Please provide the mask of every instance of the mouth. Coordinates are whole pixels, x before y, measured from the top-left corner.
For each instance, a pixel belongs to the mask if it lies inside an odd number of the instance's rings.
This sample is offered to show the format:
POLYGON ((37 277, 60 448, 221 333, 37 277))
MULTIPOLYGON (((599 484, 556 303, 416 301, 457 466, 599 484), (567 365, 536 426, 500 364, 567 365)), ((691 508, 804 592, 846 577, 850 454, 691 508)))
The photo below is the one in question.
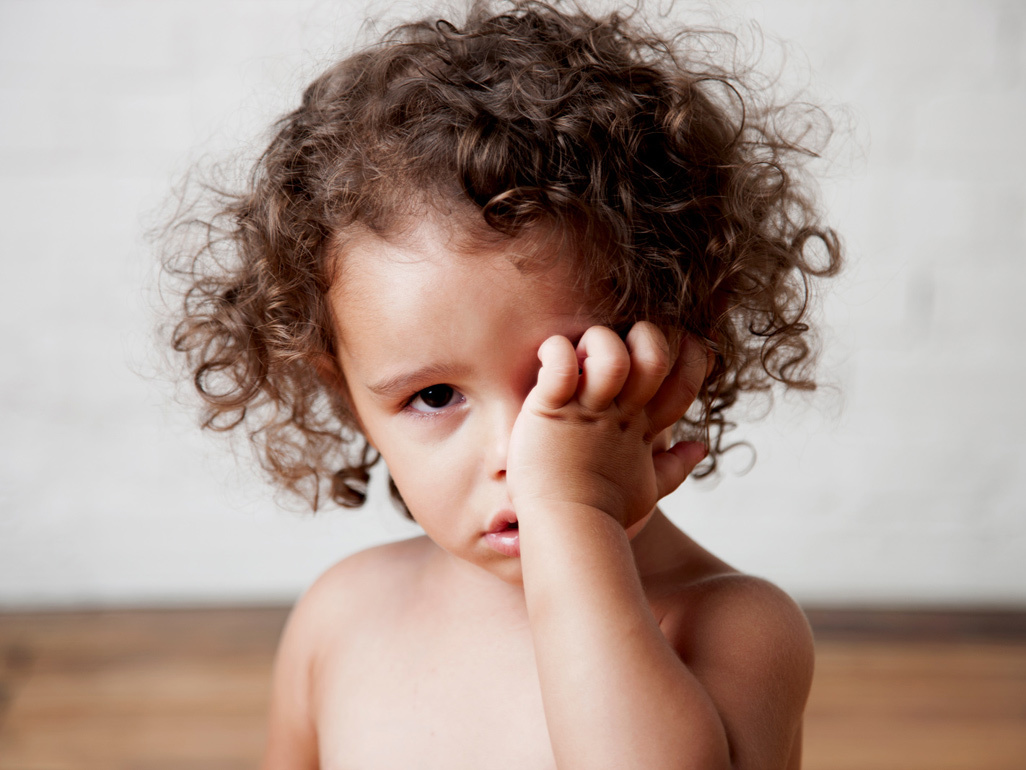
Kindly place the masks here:
POLYGON ((493 519, 488 530, 483 534, 484 541, 488 547, 508 557, 519 557, 519 525, 515 514, 511 511, 503 511, 493 519))
POLYGON ((517 531, 519 527, 518 521, 515 513, 511 511, 503 511, 493 518, 485 534, 498 534, 517 531))

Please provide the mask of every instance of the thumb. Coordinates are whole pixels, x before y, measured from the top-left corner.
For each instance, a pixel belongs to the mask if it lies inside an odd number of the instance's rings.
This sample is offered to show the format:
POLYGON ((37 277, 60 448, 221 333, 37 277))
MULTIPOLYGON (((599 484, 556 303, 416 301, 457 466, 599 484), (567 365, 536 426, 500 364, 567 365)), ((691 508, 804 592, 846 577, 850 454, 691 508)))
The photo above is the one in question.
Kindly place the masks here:
POLYGON ((709 453, 706 447, 702 442, 686 441, 675 445, 668 450, 653 455, 658 497, 662 498, 676 490, 690 474, 694 469, 709 453))

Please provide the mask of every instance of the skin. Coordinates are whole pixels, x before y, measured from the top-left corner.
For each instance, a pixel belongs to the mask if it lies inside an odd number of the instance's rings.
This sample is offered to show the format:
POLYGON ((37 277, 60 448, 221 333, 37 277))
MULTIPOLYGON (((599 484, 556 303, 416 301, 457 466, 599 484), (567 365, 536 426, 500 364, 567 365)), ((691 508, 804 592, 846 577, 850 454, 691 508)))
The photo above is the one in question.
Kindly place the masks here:
POLYGON ((537 273, 518 270, 504 253, 465 255, 442 224, 428 217, 403 238, 364 238, 351 245, 330 299, 337 320, 340 387, 427 536, 362 552, 341 562, 321 577, 294 608, 278 651, 265 768, 612 768, 779 769, 799 767, 801 718, 812 676, 812 640, 803 615, 788 597, 769 583, 742 575, 694 543, 657 509, 658 500, 678 487, 704 455, 700 444, 669 446, 667 430, 687 410, 707 373, 708 354, 690 339, 673 351, 657 328, 640 322, 622 339, 595 319, 560 265, 537 273), (503 511, 519 519, 520 557, 498 553, 481 537, 503 511))

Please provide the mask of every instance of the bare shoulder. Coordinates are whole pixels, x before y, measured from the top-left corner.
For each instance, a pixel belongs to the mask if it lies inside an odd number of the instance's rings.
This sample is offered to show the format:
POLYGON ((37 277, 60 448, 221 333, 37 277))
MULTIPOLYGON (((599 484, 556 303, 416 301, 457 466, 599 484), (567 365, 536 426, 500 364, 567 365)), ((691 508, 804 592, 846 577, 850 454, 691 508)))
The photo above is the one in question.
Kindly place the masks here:
POLYGON ((430 545, 426 538, 421 537, 369 548, 346 557, 322 573, 297 602, 290 615, 283 639, 307 650, 330 638, 333 643, 347 621, 357 620, 369 608, 380 607, 382 602, 394 601, 404 593, 394 589, 407 585, 429 551, 430 545))
POLYGON ((402 596, 395 586, 411 579, 411 574, 431 551, 424 538, 410 540, 374 547, 347 557, 324 572, 295 604, 284 629, 275 659, 267 746, 263 767, 300 770, 319 767, 315 713, 317 673, 326 655, 344 650, 346 634, 365 625, 390 597, 402 596))
POLYGON ((713 700, 730 736, 736 767, 797 767, 800 760, 800 736, 802 716, 812 681, 814 662, 813 636, 803 612, 785 592, 766 580, 732 572, 711 575, 681 587, 668 604, 661 624, 664 634, 713 700))
POLYGON ((315 605, 318 610, 335 609, 342 612, 365 603, 375 603, 388 596, 396 596, 397 592, 393 590, 396 586, 409 585, 409 580, 423 567, 424 561, 437 549, 425 536, 414 538, 372 547, 350 555, 327 570, 315 581, 300 600, 297 610, 307 605, 315 605))
POLYGON ((757 674, 760 669, 792 668, 811 677, 813 646, 811 631, 803 612, 789 595, 769 581, 744 574, 729 573, 716 575, 696 582, 682 591, 667 614, 673 628, 669 638, 680 646, 695 665, 724 665, 748 675, 757 674))

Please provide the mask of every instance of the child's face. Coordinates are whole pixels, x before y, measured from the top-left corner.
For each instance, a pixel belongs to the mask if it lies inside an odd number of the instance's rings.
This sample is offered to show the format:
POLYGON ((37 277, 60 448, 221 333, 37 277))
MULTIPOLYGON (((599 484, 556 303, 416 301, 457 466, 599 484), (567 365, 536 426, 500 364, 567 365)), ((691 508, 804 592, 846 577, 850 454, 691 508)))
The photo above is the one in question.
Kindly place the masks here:
POLYGON ((564 266, 536 272, 521 272, 502 254, 463 255, 454 249, 445 228, 428 220, 398 243, 366 235, 346 251, 341 279, 330 294, 339 336, 339 357, 352 405, 368 440, 382 455, 412 515, 434 541, 448 553, 511 582, 521 581, 516 534, 484 537, 507 520, 512 509, 505 481, 508 438, 525 398, 534 385, 539 368, 538 348, 550 335, 564 335, 574 343, 597 320, 589 315, 585 302, 571 290, 564 266))

